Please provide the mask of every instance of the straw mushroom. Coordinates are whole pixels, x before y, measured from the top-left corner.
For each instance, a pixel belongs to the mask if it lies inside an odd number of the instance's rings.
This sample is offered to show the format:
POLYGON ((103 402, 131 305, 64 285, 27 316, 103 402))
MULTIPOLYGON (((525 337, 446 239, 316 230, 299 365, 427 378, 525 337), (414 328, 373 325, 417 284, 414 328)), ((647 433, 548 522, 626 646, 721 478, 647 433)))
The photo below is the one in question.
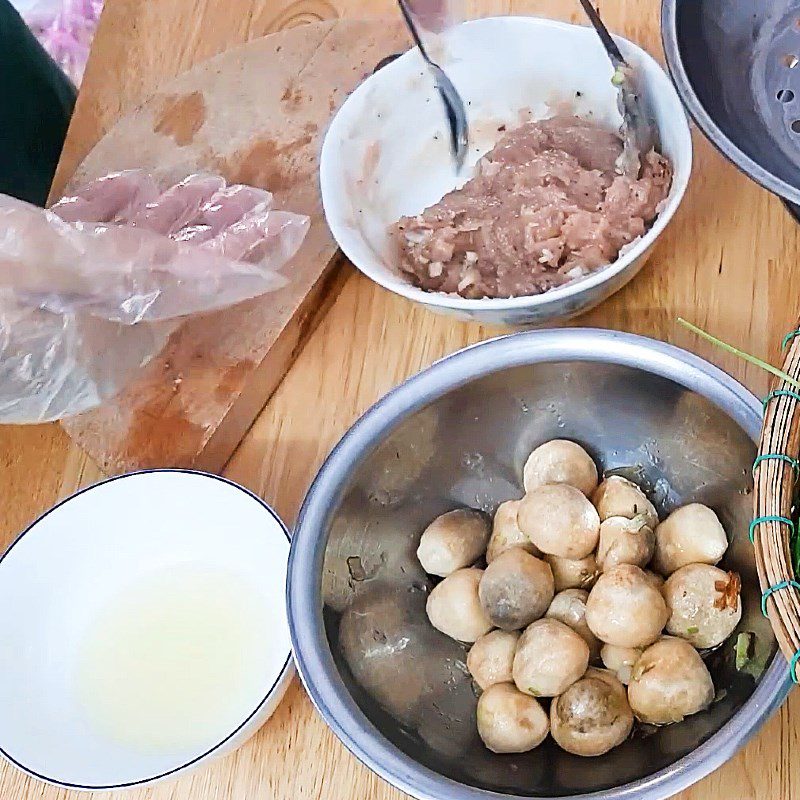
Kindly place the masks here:
POLYGON ((652 558, 655 542, 654 532, 647 524, 645 515, 640 515, 631 519, 621 516, 608 517, 601 523, 597 557, 597 563, 603 572, 624 563, 631 564, 644 568, 652 558))
POLYGON ((598 543, 600 522, 597 512, 586 497, 576 488, 563 484, 549 484, 538 487, 527 493, 521 502, 518 512, 519 527, 542 552, 570 559, 581 559, 593 552, 598 543))
POLYGON ((483 610, 479 599, 478 588, 484 571, 476 568, 465 568, 453 572, 434 588, 427 599, 426 610, 429 620, 434 627, 451 638, 464 642, 474 642, 489 631, 493 627, 491 621, 483 610))
POLYGON ((591 553, 583 559, 568 559, 547 554, 542 557, 549 564, 553 573, 555 584, 555 588, 557 592, 570 588, 589 589, 594 585, 600 572, 597 563, 595 554, 591 553))
POLYGON ((664 637, 645 650, 634 666, 628 689, 629 702, 637 718, 644 722, 658 725, 677 722, 708 707, 714 698, 714 688, 711 676, 705 664, 695 648, 682 638, 664 637))
POLYGON ((482 607, 494 626, 508 631, 521 629, 543 616, 554 596, 554 583, 551 569, 547 563, 520 548, 513 548, 501 554, 488 565, 480 581, 479 596, 482 607))
POLYGON ((486 554, 487 565, 503 552, 513 547, 521 547, 536 557, 541 553, 519 528, 517 520, 518 509, 520 504, 520 500, 510 500, 500 504, 495 514, 492 531, 486 554))
POLYGON ((494 630, 480 637, 471 648, 467 657, 467 667, 472 677, 481 689, 485 690, 495 684, 513 682, 512 669, 514 655, 519 637, 519 633, 494 630))
POLYGON ((615 674, 620 682, 626 685, 630 682, 633 666, 643 652, 641 648, 633 648, 619 647, 614 645, 604 644, 600 652, 601 659, 606 668, 615 674))
POLYGON ((655 550, 652 567, 666 577, 684 565, 694 563, 717 564, 722 558, 728 546, 726 534, 715 512, 706 506, 694 503, 675 509, 655 530, 655 550))
POLYGON ((626 694, 625 688, 616 677, 606 670, 590 668, 582 678, 567 688, 565 692, 553 701, 550 708, 550 725, 553 738, 562 749, 579 756, 600 756, 625 741, 631 732, 634 719, 626 694))
POLYGON ((488 522, 481 513, 468 509, 458 509, 443 514, 430 523, 423 533, 417 551, 417 557, 424 570, 429 574, 445 577, 459 569, 472 565, 485 551, 489 537, 488 522))
POLYGON ((741 584, 738 574, 724 571, 708 564, 689 564, 675 571, 666 581, 663 592, 670 614, 666 627, 668 633, 685 639, 697 649, 716 647, 731 635, 741 618, 742 608, 739 595, 741 584))
POLYGON ((548 715, 536 699, 519 691, 512 683, 500 683, 492 686, 481 695, 477 705, 477 726, 479 735, 487 748, 496 753, 521 753, 534 749, 547 737, 549 730, 548 715))
POLYGON ((596 465, 584 448, 572 441, 558 439, 547 442, 534 449, 526 461, 523 472, 523 480, 526 493, 544 484, 566 484, 578 489, 586 496, 590 497, 598 482, 598 475, 596 465))
POLYGON ((586 621, 593 633, 603 642, 623 647, 644 647, 657 640, 669 616, 665 602, 661 594, 648 579, 641 568, 628 564, 621 564, 602 574, 589 595, 586 608, 586 621))
POLYGON ((665 581, 663 577, 650 569, 644 570, 645 575, 652 585, 657 589, 661 591, 665 581))
POLYGON ((656 509, 640 488, 633 482, 621 476, 613 475, 603 480, 592 495, 592 501, 598 511, 601 521, 614 517, 624 517, 631 519, 643 515, 645 524, 653 530, 659 521, 656 509))
POLYGON ((514 682, 519 690, 533 696, 552 697, 559 695, 586 672, 590 655, 588 646, 582 637, 564 623, 552 618, 544 618, 533 623, 521 634, 514 658, 512 671, 514 682))
POLYGON ((582 637, 589 647, 590 653, 590 660, 594 661, 599 657, 601 644, 590 630, 586 622, 585 615, 586 602, 589 594, 586 590, 578 589, 567 589, 555 595, 546 613, 545 617, 556 619, 567 625, 582 637))

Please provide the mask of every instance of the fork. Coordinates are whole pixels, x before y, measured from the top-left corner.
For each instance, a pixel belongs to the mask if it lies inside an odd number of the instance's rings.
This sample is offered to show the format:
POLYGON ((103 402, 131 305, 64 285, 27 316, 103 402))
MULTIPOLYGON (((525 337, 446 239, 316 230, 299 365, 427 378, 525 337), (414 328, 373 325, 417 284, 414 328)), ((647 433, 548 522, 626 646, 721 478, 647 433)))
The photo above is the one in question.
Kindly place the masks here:
POLYGON ((615 71, 611 81, 618 89, 618 102, 623 121, 620 132, 623 140, 623 150, 618 163, 622 173, 632 178, 638 178, 641 163, 640 155, 658 146, 659 138, 658 133, 652 122, 645 103, 636 81, 634 70, 624 59, 616 43, 601 19, 591 0, 580 0, 582 6, 604 47, 615 71))
POLYGON ((436 87, 442 100, 449 125, 451 141, 451 149, 457 170, 460 171, 464 164, 468 148, 469 138, 468 125, 464 103, 460 95, 452 82, 441 67, 430 58, 424 46, 412 12, 406 0, 398 0, 399 7, 416 46, 433 75, 436 87))

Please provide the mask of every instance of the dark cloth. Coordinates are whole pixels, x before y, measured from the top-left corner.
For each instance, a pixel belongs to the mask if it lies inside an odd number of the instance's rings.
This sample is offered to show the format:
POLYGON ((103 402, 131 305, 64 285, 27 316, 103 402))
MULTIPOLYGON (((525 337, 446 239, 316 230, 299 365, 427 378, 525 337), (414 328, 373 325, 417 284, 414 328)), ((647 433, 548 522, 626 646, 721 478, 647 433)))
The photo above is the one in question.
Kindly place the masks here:
POLYGON ((43 206, 46 200, 66 134, 76 95, 74 86, 41 46, 8 0, 0 0, 0 192, 43 206))

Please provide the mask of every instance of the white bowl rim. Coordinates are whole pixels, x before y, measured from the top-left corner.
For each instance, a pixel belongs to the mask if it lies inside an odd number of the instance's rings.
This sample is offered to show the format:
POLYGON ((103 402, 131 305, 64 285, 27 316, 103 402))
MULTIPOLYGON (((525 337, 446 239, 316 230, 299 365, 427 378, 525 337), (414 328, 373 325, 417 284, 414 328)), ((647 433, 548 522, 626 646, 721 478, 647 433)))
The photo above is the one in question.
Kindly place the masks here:
MULTIPOLYGON (((108 791, 143 786, 178 774, 197 765, 221 749, 239 734, 256 716, 276 691, 280 691, 294 671, 291 648, 275 680, 255 708, 236 728, 216 744, 185 763, 158 774, 128 782, 98 785, 67 782, 41 774, 25 766, 8 753, 0 742, 0 755, 26 774, 52 785, 80 791, 108 791)), ((249 489, 225 477, 199 470, 184 468, 151 468, 138 470, 107 478, 85 487, 63 499, 48 509, 27 526, 11 543, 0 556, 0 568, 13 549, 47 517, 58 509, 81 495, 112 482, 137 476, 155 473, 178 473, 212 479, 222 482, 256 500, 273 518, 291 546, 291 536, 285 524, 271 506, 249 489)))
MULTIPOLYGON (((624 37, 614 34, 613 38, 636 55, 647 71, 661 76, 678 112, 677 119, 682 121, 680 135, 686 146, 686 159, 673 174, 673 185, 664 207, 648 230, 622 256, 586 276, 536 295, 524 295, 507 298, 486 298, 470 299, 451 294, 425 291, 406 281, 390 283, 381 272, 352 258, 337 234, 341 227, 332 221, 326 209, 327 188, 333 181, 331 175, 337 160, 330 155, 331 133, 335 131, 342 111, 350 99, 367 91, 374 73, 367 78, 353 91, 334 117, 324 138, 320 156, 320 186, 323 209, 328 226, 342 252, 357 269, 383 288, 408 299, 432 306, 464 311, 526 309, 546 306, 580 294, 584 290, 601 285, 625 270, 653 244, 671 219, 682 201, 690 178, 693 156, 691 132, 685 110, 678 94, 666 71, 646 50, 624 37)), ((573 32, 583 31, 579 35, 596 35, 590 27, 537 16, 511 15, 485 17, 463 22, 466 27, 499 20, 535 26, 556 28, 573 32)), ((414 52, 417 48, 412 48, 400 56, 397 60, 414 52)))

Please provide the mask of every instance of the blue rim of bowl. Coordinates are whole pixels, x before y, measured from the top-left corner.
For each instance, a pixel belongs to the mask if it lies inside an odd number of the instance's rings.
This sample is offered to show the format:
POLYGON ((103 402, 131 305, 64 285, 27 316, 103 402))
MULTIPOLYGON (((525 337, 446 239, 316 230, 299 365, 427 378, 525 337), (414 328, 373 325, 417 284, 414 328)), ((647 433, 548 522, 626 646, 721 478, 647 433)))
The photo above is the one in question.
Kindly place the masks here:
MULTIPOLYGON (((5 759, 28 775, 56 786, 85 791, 104 791, 135 787, 161 780, 192 767, 213 754, 240 733, 269 700, 273 693, 286 679, 292 672, 292 654, 291 649, 276 679, 256 707, 237 728, 212 747, 184 764, 159 774, 138 780, 115 784, 92 785, 67 782, 41 774, 27 767, 12 756, 0 744, 0 753, 5 759)), ((178 468, 153 468, 139 470, 111 477, 92 484, 63 499, 42 514, 20 533, 0 556, 0 570, 6 558, 21 540, 27 535, 44 519, 62 506, 85 493, 109 483, 139 475, 155 473, 174 473, 194 475, 213 479, 229 485, 256 500, 276 520, 290 547, 292 538, 286 526, 271 506, 252 491, 225 477, 197 470, 178 468)))
POLYGON ((693 120, 720 153, 755 182, 784 199, 796 204, 800 204, 800 189, 778 178, 760 165, 733 143, 708 114, 696 94, 683 64, 677 39, 677 8, 678 0, 662 0, 661 13, 661 34, 668 70, 679 95, 693 120))
MULTIPOLYGON (((341 499, 347 477, 366 449, 374 446, 404 419, 445 394, 469 382, 508 368, 562 361, 605 362, 639 369, 668 379, 707 398, 731 417, 755 443, 763 420, 760 403, 744 386, 710 363, 675 346, 641 336, 600 329, 566 328, 509 334, 472 345, 438 361, 384 396, 349 429, 326 459, 303 502, 293 534, 287 579, 287 610, 297 671, 316 709, 347 749, 362 763, 393 786, 420 800, 528 800, 532 798, 491 791, 462 784, 424 767, 391 743, 369 720, 350 695, 331 656, 323 623, 320 578, 325 549, 322 537, 329 509, 341 499), (544 356, 532 362, 531 354, 550 347, 544 356)), ((784 700, 793 685, 778 651, 750 697, 729 721, 698 747, 674 763, 638 781, 598 792, 568 796, 565 800, 623 800, 635 798, 662 800, 688 787, 718 768, 746 743, 784 700)))
MULTIPOLYGON (((693 149, 690 129, 679 94, 674 88, 668 74, 653 56, 637 44, 621 36, 613 35, 623 52, 635 53, 637 59, 659 73, 665 79, 665 85, 673 94, 683 122, 688 146, 688 152, 685 165, 681 165, 681 171, 685 173, 675 190, 671 189, 665 209, 658 215, 651 226, 632 247, 613 261, 582 277, 537 295, 522 295, 509 298, 485 298, 471 299, 439 292, 429 292, 414 286, 411 282, 394 284, 362 267, 335 235, 339 225, 332 226, 325 212, 326 221, 340 249, 359 272, 388 291, 412 301, 439 308, 457 311, 509 311, 534 307, 544 310, 549 306, 579 295, 585 290, 605 284, 628 268, 655 244, 681 205, 691 176, 693 161, 693 149)), ((597 35, 590 27, 536 16, 512 15, 486 17, 465 22, 466 27, 500 21, 509 21, 545 27, 576 31, 593 38, 597 35)), ((324 213, 328 170, 325 165, 333 159, 328 151, 332 145, 329 136, 342 110, 344 104, 334 116, 323 140, 320 156, 319 184, 324 213)), ((372 73, 356 87, 347 100, 362 92, 376 73, 372 73)), ((400 59, 414 52, 413 48, 384 66, 380 72, 392 69, 400 59)), ((679 177, 677 169, 673 181, 679 177)))

